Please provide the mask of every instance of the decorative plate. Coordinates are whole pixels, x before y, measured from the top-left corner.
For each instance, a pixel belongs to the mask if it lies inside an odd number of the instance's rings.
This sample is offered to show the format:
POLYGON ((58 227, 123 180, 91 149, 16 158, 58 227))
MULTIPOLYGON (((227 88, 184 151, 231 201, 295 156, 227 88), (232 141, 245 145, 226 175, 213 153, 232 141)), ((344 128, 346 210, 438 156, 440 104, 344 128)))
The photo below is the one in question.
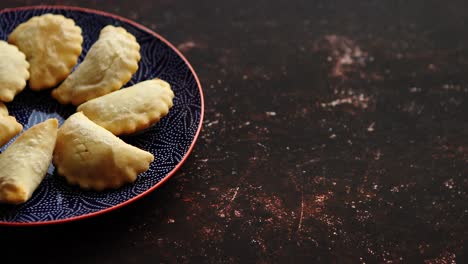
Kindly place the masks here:
MULTIPOLYGON (((130 203, 154 190, 172 176, 185 160, 191 151, 200 132, 204 109, 202 89, 196 74, 190 64, 177 49, 162 37, 143 26, 124 18, 98 11, 74 7, 50 6, 37 6, 13 9, 0 10, 0 39, 5 40, 16 26, 32 17, 46 13, 61 14, 74 20, 82 28, 84 41, 80 63, 90 46, 98 39, 99 31, 105 26, 110 24, 123 27, 135 36, 141 46, 141 59, 138 71, 126 86, 157 77, 169 82, 175 94, 174 105, 167 116, 154 126, 136 135, 122 138, 128 143, 153 153, 156 158, 147 172, 139 175, 135 183, 123 187, 117 190, 102 192, 83 191, 76 187, 68 185, 63 178, 58 176, 52 164, 47 175, 30 200, 24 204, 18 206, 0 205, 0 225, 34 225, 58 223, 81 219, 107 212, 130 203)), ((16 97, 12 103, 7 104, 10 112, 26 129, 49 118, 56 117, 62 124, 65 119, 76 111, 76 107, 59 105, 50 95, 50 90, 42 92, 33 92, 27 88, 16 97)), ((1 153, 14 139, 1 149, 1 153)))

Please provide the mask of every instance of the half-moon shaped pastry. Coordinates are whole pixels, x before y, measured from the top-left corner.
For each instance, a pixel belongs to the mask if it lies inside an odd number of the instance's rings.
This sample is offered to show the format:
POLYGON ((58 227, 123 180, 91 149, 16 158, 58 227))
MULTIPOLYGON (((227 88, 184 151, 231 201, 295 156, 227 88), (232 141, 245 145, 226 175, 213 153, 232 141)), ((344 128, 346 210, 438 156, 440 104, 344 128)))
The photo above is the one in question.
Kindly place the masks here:
POLYGON ((51 161, 56 140, 58 123, 57 119, 49 119, 30 128, 20 136, 15 141, 4 153, 0 154, 0 202, 14 204, 18 204, 26 202, 32 195, 34 191, 39 185, 46 174, 51 161))
POLYGON ((140 47, 134 36, 121 27, 107 26, 101 30, 99 38, 90 49, 82 63, 76 69, 59 87, 52 92, 52 96, 62 104, 69 104, 78 105, 89 100, 109 93, 119 89, 130 80, 133 74, 137 71, 140 58, 139 51, 140 47))
POLYGON ((17 46, 25 55, 30 64, 30 74, 29 87, 33 90, 41 90, 53 87, 57 85, 67 77, 75 66, 82 51, 82 46, 83 38, 81 34, 81 28, 75 25, 74 20, 65 17, 61 15, 47 14, 34 17, 21 24, 9 35, 8 42, 17 46))
POLYGON ((91 120, 97 124, 107 129, 115 135, 128 134, 134 133, 149 127, 157 122, 168 113, 173 104, 174 93, 168 83, 159 79, 155 79, 141 82, 133 86, 119 90, 103 96, 91 100, 79 106, 77 111, 81 111, 91 120))
POLYGON ((58 170, 59 175, 63 175, 70 184, 77 184, 84 189, 93 189, 99 191, 111 188, 118 188, 127 183, 134 182, 139 174, 148 170, 151 162, 155 159, 151 153, 150 153, 130 145, 121 140, 110 132, 91 121, 79 111, 68 118, 59 130, 58 134, 56 147, 54 153, 53 162, 58 170))
POLYGON ((0 40, 0 101, 7 102, 11 102, 15 96, 25 88, 26 82, 29 78, 29 64, 26 60, 25 56, 16 46, 8 44, 7 42, 0 40))
POLYGON ((8 115, 8 111, 5 105, 1 102, 0 103, 0 147, 1 147, 11 140, 11 139, 22 131, 23 127, 21 124, 16 121, 15 117, 11 116, 8 115))

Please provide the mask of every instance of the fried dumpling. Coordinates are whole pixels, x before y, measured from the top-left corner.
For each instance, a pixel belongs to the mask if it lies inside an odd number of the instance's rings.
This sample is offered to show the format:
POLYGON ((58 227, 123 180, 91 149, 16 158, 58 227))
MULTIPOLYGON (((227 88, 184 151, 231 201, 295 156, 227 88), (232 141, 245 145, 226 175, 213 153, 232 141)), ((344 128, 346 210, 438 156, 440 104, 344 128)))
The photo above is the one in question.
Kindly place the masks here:
POLYGON ((119 89, 130 80, 133 74, 137 71, 140 58, 139 51, 140 47, 134 36, 121 27, 109 26, 102 28, 99 38, 90 49, 82 63, 76 69, 59 87, 52 92, 52 96, 62 104, 70 104, 79 105, 89 100, 109 93, 119 89))
POLYGON ((57 119, 49 119, 30 128, 20 136, 15 141, 4 153, 0 154, 0 202, 14 204, 20 204, 25 202, 30 198, 45 176, 52 159, 53 152, 57 136, 58 124, 57 119))
POLYGON ((49 14, 45 14, 40 16, 36 16, 21 24, 9 35, 8 41, 18 47, 25 55, 30 64, 30 74, 29 87, 33 90, 41 90, 53 87, 63 81, 70 73, 77 62, 82 50, 82 44, 83 40, 81 28, 77 26, 73 20, 60 15, 49 14))
POLYGON ((23 127, 21 124, 16 121, 15 117, 11 116, 8 115, 8 111, 5 105, 1 102, 0 103, 0 147, 1 147, 22 131, 23 127))
POLYGON ((0 103, 0 117, 3 116, 8 116, 9 114, 8 110, 5 104, 1 102, 0 103))
POLYGON ((174 93, 168 83, 159 79, 155 79, 141 82, 137 84, 91 100, 79 106, 77 111, 81 111, 91 120, 116 135, 127 134, 131 134, 149 127, 157 122, 168 113, 173 104, 174 93))
POLYGON ((0 40, 0 101, 7 102, 11 102, 15 96, 25 88, 27 80, 29 79, 29 64, 26 60, 26 57, 16 46, 8 44, 7 42, 0 40))
POLYGON ((56 147, 54 153, 53 162, 57 169, 59 174, 65 177, 70 184, 77 184, 84 189, 92 189, 98 191, 111 188, 118 188, 127 183, 134 182, 139 174, 148 170, 151 162, 154 160, 154 156, 150 153, 128 144, 117 137, 110 132, 91 121, 79 111, 68 118, 59 130, 58 134, 56 147))

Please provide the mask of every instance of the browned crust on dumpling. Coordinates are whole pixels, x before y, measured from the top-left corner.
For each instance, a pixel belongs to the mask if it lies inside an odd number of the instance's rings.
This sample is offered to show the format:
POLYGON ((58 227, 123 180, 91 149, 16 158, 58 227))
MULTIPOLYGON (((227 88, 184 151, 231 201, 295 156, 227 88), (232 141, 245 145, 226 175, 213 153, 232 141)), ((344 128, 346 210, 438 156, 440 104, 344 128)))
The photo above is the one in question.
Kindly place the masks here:
POLYGON ((9 35, 8 42, 17 46, 25 54, 27 59, 30 64, 30 74, 29 87, 33 90, 41 90, 51 88, 63 81, 70 73, 77 62, 82 50, 82 44, 83 40, 81 28, 76 25, 74 21, 61 15, 49 14, 36 16, 21 24, 9 35))
POLYGON ((87 101, 109 93, 119 89, 130 80, 132 76, 138 69, 138 63, 141 57, 139 52, 140 46, 134 36, 121 27, 107 26, 101 30, 99 39, 91 47, 82 63, 76 69, 58 88, 52 91, 52 96, 62 104, 68 104, 79 105, 87 101))
POLYGON ((64 176, 70 184, 76 184, 85 189, 91 189, 99 191, 106 189, 113 189, 118 188, 127 183, 134 182, 139 174, 149 169, 150 164, 154 159, 153 155, 150 153, 130 145, 121 140, 110 132, 91 121, 79 111, 68 118, 59 130, 53 158, 53 162, 58 171, 59 175, 64 176))
POLYGON ((155 124, 162 118, 167 115, 170 109, 173 105, 174 94, 168 82, 159 79, 155 79, 141 82, 135 85, 91 100, 79 106, 77 110, 82 112, 91 120, 116 135, 128 134, 132 134, 147 128, 155 124))
POLYGON ((22 91, 25 87, 26 83, 30 76, 29 71, 29 64, 26 59, 26 57, 15 45, 11 45, 4 41, 0 41, 0 101, 7 102, 11 102, 18 93, 22 91))

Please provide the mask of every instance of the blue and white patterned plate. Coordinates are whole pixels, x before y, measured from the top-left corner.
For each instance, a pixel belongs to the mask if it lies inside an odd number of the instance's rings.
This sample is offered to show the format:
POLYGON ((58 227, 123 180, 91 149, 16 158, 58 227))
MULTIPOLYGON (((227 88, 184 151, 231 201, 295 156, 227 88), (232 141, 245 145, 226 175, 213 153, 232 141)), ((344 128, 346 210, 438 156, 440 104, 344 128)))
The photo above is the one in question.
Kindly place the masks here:
MULTIPOLYGON (((124 27, 136 37, 141 47, 141 59, 138 71, 126 86, 157 77, 169 82, 175 93, 174 106, 167 115, 156 125, 139 134, 122 138, 128 143, 153 153, 155 160, 148 171, 140 175, 134 184, 127 185, 117 190, 102 192, 83 191, 76 187, 68 185, 63 178, 58 176, 52 164, 47 175, 30 200, 24 204, 18 206, 0 205, 0 224, 9 225, 33 225, 57 223, 80 219, 107 212, 132 202, 155 189, 171 176, 181 165, 187 157, 194 145, 200 131, 203 117, 203 95, 199 81, 194 71, 186 59, 165 39, 148 29, 132 21, 110 14, 98 11, 74 7, 48 6, 38 6, 14 9, 7 9, 0 11, 0 39, 5 40, 16 26, 32 17, 46 13, 61 14, 74 20, 82 28, 84 41, 80 62, 90 47, 98 38, 100 30, 105 26, 110 24, 124 27)), ((27 88, 11 103, 7 104, 9 111, 26 129, 49 118, 58 118, 61 124, 69 116, 75 112, 76 107, 59 105, 50 95, 50 91, 33 92, 27 88)), ((2 153, 13 140, 0 149, 2 153)))

